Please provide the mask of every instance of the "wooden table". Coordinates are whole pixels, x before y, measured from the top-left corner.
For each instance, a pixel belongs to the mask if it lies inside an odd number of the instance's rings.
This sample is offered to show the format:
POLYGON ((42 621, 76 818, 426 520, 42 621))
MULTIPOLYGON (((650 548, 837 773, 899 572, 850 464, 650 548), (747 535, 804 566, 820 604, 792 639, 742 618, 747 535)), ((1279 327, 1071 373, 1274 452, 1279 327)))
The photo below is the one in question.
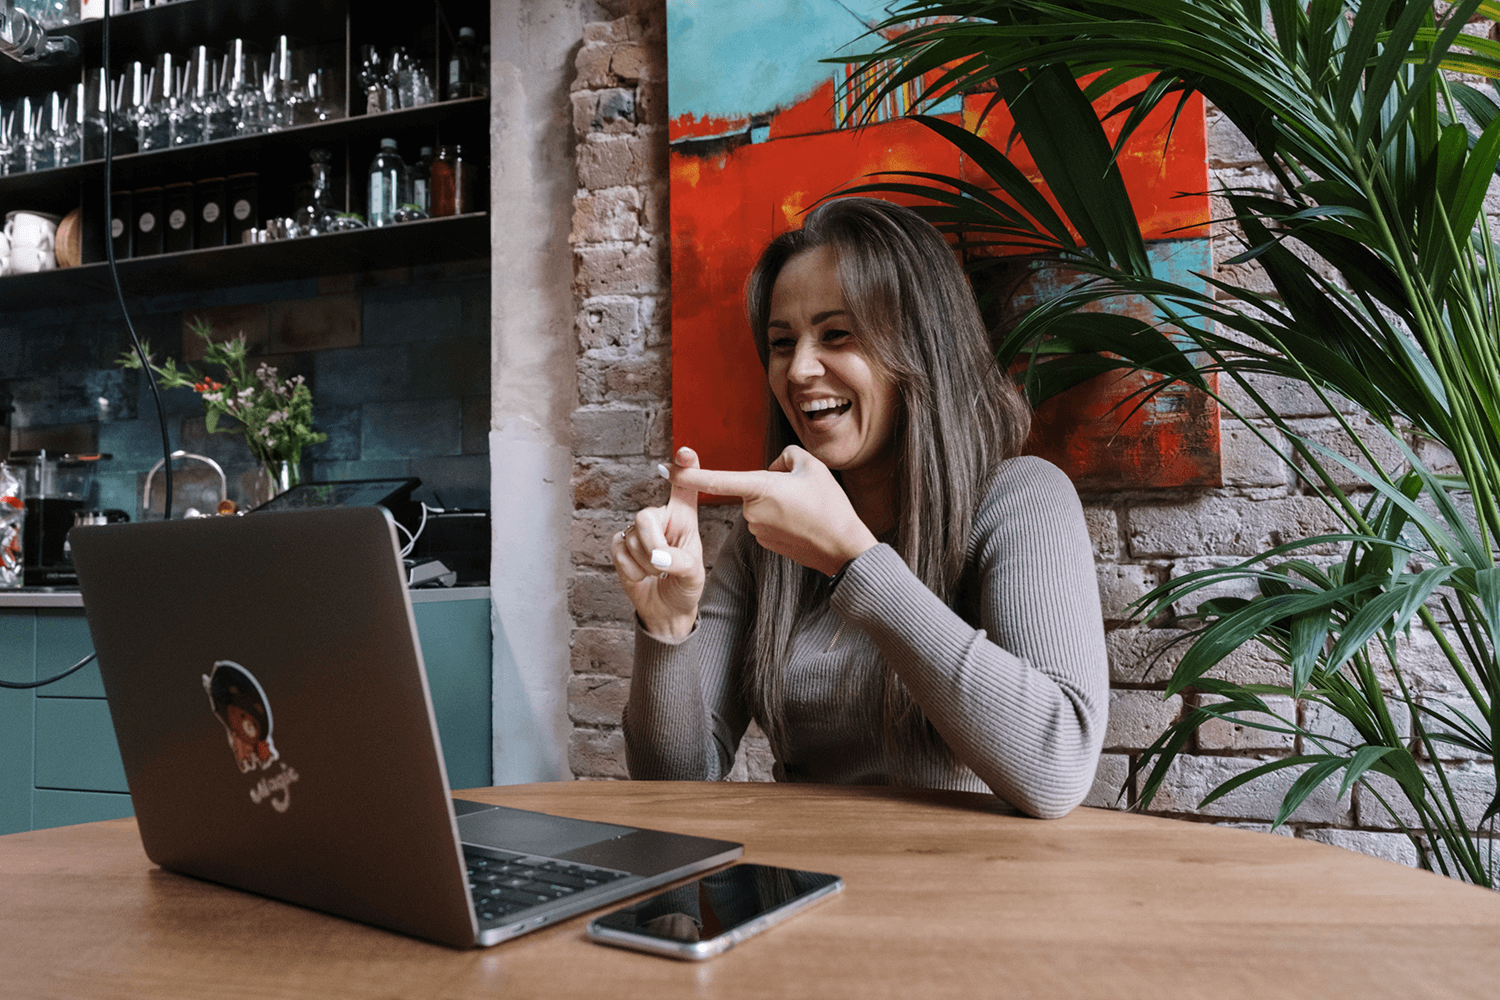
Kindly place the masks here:
POLYGON ((0 836, 0 996, 23 998, 463 998, 878 997, 1210 998, 1494 998, 1500 990, 1500 894, 1313 842, 1092 809, 1049 822, 1002 814, 984 796, 871 788, 734 784, 578 782, 483 789, 462 794, 495 803, 744 841, 745 860, 835 872, 848 883, 845 893, 705 964, 690 964, 601 947, 583 938, 583 917, 488 950, 455 951, 154 869, 142 854, 133 819, 0 836))

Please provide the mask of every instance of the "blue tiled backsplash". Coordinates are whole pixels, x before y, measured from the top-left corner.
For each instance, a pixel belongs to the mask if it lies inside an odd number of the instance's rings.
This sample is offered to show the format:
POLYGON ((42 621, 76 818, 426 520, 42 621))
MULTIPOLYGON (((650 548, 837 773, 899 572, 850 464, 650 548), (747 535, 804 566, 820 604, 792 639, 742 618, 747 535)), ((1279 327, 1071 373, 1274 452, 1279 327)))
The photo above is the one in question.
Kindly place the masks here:
MULTIPOLYGON (((315 480, 416 476, 423 481, 416 498, 450 507, 489 507, 489 279, 487 262, 430 269, 392 271, 217 290, 193 295, 130 299, 132 320, 158 360, 168 354, 201 368, 201 342, 187 331, 188 319, 198 314, 213 324, 216 334, 246 333, 252 356, 278 367, 282 376, 305 375, 314 393, 316 426, 329 440, 304 452, 303 477, 315 480)), ((123 509, 138 519, 145 474, 163 455, 156 414, 144 376, 113 363, 130 343, 117 307, 60 307, 0 315, 0 389, 12 396, 11 448, 113 454, 96 475, 91 506, 123 509)), ((198 395, 187 388, 162 392, 172 447, 212 458, 225 468, 230 497, 241 503, 254 488, 257 467, 239 433, 207 434, 198 395)), ((217 477, 204 463, 177 460, 174 511, 190 506, 211 510, 219 489, 217 477)), ((160 516, 163 480, 156 476, 152 506, 160 516)))

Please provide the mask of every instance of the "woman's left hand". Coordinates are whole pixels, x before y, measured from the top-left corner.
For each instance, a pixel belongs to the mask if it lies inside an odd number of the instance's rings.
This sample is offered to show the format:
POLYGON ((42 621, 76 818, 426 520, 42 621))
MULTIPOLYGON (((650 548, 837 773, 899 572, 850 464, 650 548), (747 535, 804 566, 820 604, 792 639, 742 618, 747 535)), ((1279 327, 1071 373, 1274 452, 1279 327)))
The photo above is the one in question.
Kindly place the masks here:
POLYGON ((747 526, 761 546, 830 576, 879 541, 856 513, 848 497, 827 466, 803 448, 788 446, 766 471, 721 471, 672 467, 671 478, 674 487, 683 487, 701 492, 741 498, 747 526))

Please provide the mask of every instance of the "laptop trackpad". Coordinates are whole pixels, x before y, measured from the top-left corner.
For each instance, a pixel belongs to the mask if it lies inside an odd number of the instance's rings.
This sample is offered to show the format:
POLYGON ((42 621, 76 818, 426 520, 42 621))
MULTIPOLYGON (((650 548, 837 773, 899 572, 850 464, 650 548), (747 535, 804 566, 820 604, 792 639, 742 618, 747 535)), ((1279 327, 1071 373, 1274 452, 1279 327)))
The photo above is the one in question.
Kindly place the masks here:
POLYGON ((554 857, 576 849, 634 832, 636 828, 574 819, 499 806, 483 807, 478 811, 464 812, 475 807, 473 802, 454 799, 461 842, 468 844, 519 853, 554 857))

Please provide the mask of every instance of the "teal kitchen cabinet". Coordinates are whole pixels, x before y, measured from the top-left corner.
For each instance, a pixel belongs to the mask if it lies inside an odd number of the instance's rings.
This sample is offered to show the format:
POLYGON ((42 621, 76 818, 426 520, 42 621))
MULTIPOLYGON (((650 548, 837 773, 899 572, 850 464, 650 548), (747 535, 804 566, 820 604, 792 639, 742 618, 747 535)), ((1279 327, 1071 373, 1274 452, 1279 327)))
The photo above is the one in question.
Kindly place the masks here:
MULTIPOLYGON (((0 834, 132 815, 130 799, 97 666, 91 664, 69 678, 36 690, 0 689, 0 834)), ((491 631, 489 590, 481 587, 412 592, 413 607, 451 787, 456 789, 491 785, 491 631)), ((0 679, 25 682, 62 672, 93 649, 78 593, 0 592, 0 679)))

